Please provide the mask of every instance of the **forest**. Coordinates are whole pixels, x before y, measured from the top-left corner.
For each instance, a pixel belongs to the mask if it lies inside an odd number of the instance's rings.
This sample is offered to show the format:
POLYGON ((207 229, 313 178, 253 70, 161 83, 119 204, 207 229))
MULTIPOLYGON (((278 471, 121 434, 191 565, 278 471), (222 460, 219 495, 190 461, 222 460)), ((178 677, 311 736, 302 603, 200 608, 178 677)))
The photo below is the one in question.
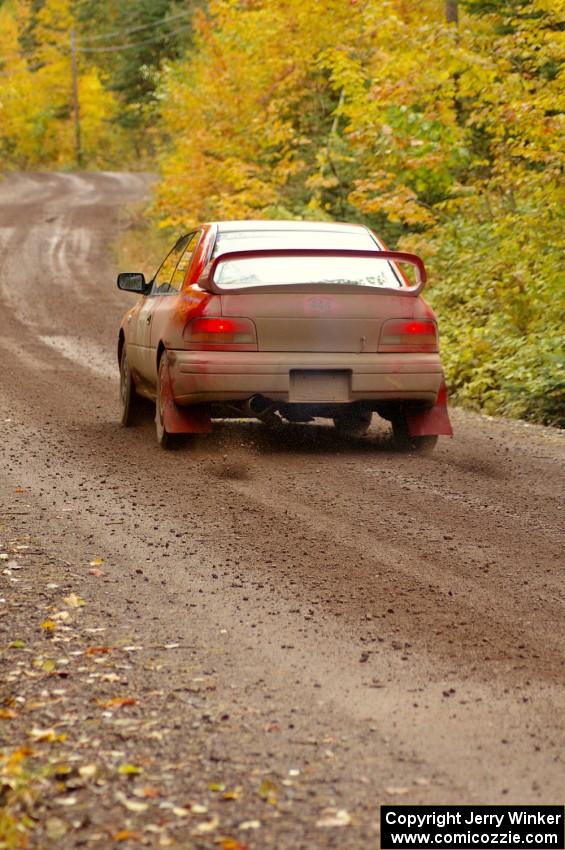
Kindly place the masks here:
POLYGON ((199 221, 220 218, 331 219, 366 223, 392 247, 416 252, 425 259, 431 280, 426 296, 438 314, 450 394, 459 405, 484 412, 562 426, 565 421, 562 317, 565 313, 565 282, 561 267, 563 239, 563 56, 565 0, 283 0, 3 0, 0 4, 0 174, 15 169, 145 170, 159 174, 155 197, 146 213, 149 226, 175 234, 199 221))

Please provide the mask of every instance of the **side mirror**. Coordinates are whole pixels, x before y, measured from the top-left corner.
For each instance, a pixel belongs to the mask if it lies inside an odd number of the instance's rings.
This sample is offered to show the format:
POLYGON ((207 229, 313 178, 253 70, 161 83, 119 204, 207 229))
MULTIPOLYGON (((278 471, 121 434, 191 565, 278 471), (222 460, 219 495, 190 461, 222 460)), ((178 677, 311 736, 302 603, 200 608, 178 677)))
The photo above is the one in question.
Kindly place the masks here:
POLYGON ((140 294, 145 294, 148 290, 150 285, 145 280, 144 274, 141 273, 126 272, 118 274, 117 285, 119 289, 134 292, 140 294))

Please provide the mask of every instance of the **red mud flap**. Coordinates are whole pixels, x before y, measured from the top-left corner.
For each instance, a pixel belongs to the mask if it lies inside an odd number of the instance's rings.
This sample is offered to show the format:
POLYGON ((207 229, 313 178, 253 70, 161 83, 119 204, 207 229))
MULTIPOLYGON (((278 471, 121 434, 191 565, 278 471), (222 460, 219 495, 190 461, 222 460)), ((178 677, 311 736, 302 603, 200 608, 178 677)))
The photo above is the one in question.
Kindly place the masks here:
POLYGON ((406 421, 410 436, 415 437, 433 435, 440 435, 453 436, 453 431, 449 417, 447 407, 447 391, 445 380, 442 380, 438 394, 436 404, 431 409, 416 413, 406 413, 406 421))
POLYGON ((213 430, 209 414, 201 409, 180 407, 175 403, 172 391, 172 384, 168 368, 160 372, 163 423, 166 433, 173 434, 209 433, 213 430))

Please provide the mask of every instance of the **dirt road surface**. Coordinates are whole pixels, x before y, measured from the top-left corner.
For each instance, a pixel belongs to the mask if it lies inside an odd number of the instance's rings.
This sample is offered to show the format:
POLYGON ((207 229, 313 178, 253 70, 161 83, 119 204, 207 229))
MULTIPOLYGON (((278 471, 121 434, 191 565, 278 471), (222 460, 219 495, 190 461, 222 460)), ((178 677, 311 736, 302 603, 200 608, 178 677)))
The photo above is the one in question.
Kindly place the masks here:
POLYGON ((120 317, 132 300, 115 288, 114 242, 125 219, 123 209, 148 193, 149 180, 141 174, 11 174, 0 185, 0 551, 0 611, 4 712, 0 727, 5 749, 30 744, 38 764, 69 760, 75 783, 39 776, 40 795, 32 807, 31 840, 55 848, 129 846, 369 849, 379 845, 378 806, 383 803, 557 803, 563 799, 565 772, 565 661, 562 541, 563 441, 558 431, 453 411, 455 439, 443 439, 432 456, 416 457, 392 452, 384 425, 359 442, 341 442, 329 426, 289 426, 281 435, 251 422, 219 423, 212 434, 164 453, 156 445, 152 423, 130 430, 118 427, 116 340, 120 317))

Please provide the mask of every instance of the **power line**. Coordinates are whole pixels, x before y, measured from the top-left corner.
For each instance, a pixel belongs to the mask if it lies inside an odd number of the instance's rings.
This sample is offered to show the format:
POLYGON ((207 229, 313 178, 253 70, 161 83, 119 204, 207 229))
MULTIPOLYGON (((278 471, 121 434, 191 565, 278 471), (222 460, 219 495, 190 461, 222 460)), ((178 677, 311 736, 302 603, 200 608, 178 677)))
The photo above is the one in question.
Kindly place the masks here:
POLYGON ((101 40, 114 38, 118 36, 126 35, 132 33, 141 31, 147 29, 163 27, 171 21, 177 20, 181 18, 193 16, 191 12, 183 12, 168 17, 152 23, 124 29, 102 34, 86 37, 84 40, 88 43, 101 40))
POLYGON ((162 33, 151 38, 140 41, 104 47, 78 47, 77 51, 81 53, 93 53, 114 52, 129 49, 148 44, 158 41, 165 37, 171 37, 180 33, 191 29, 191 25, 185 25, 187 26, 180 27, 169 33, 162 33))
MULTIPOLYGON (((162 33, 151 38, 140 41, 106 47, 93 48, 77 46, 75 51, 78 53, 114 52, 133 48, 155 42, 161 39, 165 34, 162 33)), ((9 78, 23 74, 34 73, 52 65, 59 64, 56 62, 45 62, 34 67, 20 68, 11 72, 0 71, 0 78, 9 78)), ((191 29, 191 25, 187 25, 178 28, 172 32, 166 34, 167 37, 173 36, 191 29)), ((60 53, 66 56, 71 52, 66 46, 61 45, 58 49, 60 53)))

